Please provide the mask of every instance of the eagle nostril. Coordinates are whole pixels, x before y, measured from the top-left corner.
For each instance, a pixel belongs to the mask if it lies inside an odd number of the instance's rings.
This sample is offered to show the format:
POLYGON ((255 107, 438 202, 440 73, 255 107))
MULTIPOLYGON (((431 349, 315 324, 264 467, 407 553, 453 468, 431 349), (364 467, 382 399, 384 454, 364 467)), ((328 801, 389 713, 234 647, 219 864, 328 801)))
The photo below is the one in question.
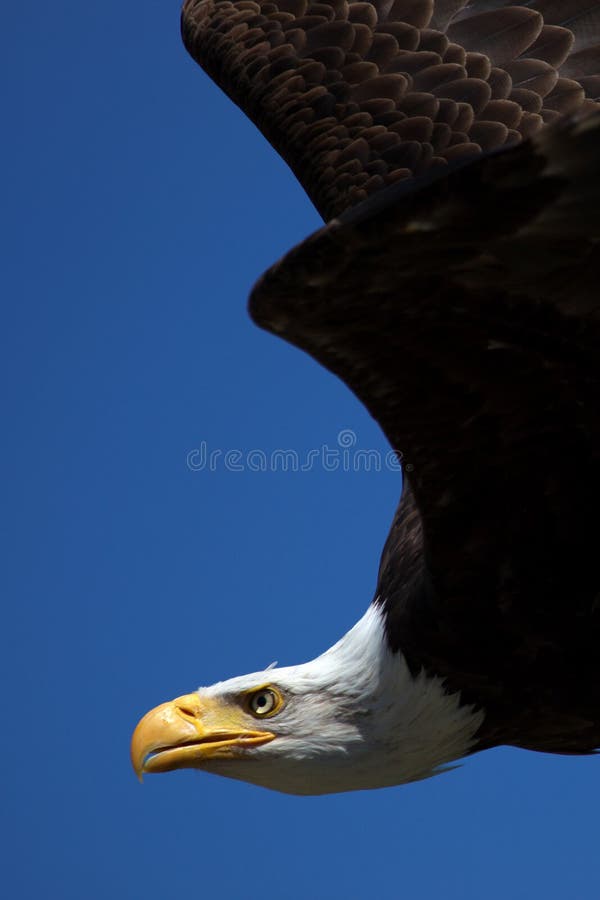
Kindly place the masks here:
POLYGON ((185 697, 178 701, 176 705, 178 711, 187 717, 193 718, 195 719, 199 717, 199 704, 195 698, 191 697, 185 697))

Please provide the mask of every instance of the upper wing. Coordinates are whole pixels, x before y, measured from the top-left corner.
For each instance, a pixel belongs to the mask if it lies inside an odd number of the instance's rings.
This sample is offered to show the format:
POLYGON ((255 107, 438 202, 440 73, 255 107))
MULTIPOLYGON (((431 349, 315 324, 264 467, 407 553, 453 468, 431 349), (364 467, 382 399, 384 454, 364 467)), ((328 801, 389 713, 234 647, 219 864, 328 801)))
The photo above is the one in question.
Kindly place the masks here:
POLYGON ((522 140, 559 116, 573 112, 600 96, 600 3, 593 0, 534 0, 511 6, 504 0, 322 0, 185 0, 182 17, 183 40, 192 56, 249 116, 288 163, 326 221, 392 182, 423 173, 432 167, 522 140))
MULTIPOLYGON (((290 252, 263 276, 251 295, 250 312, 257 323, 304 349, 348 384, 379 423, 403 461, 425 526, 430 567, 449 591, 454 574, 464 582, 467 558, 480 559, 490 577, 491 557, 478 554, 482 544, 498 549, 497 569, 510 544, 519 544, 532 563, 542 520, 554 523, 553 545, 587 544, 589 538, 577 533, 582 510, 600 501, 595 459, 600 452, 600 261, 600 113, 583 120, 548 129, 532 142, 481 159, 429 181, 393 187, 333 221, 290 252)), ((545 559, 549 545, 546 534, 539 549, 545 559)), ((506 584, 513 585, 514 574, 506 573, 506 584)))

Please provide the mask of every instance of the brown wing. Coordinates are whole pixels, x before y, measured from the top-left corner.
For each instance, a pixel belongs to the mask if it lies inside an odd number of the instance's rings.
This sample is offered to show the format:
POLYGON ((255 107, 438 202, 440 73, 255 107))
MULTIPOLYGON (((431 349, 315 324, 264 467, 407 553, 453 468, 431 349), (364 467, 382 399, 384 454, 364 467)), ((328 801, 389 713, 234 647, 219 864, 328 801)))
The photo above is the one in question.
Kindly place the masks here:
POLYGON ((183 8, 182 27, 185 44, 193 57, 257 125, 290 166, 326 221, 385 186, 460 158, 521 141, 561 115, 578 111, 600 96, 600 3, 589 0, 537 0, 512 6, 501 0, 357 0, 258 0, 187 0, 183 8))
POLYGON ((411 493, 403 498, 383 556, 377 592, 386 609, 391 644, 401 648, 415 671, 424 666, 488 710, 486 739, 548 750, 588 750, 600 744, 600 576, 597 553, 600 491, 600 113, 581 121, 547 129, 533 141, 470 163, 449 175, 392 187, 336 220, 292 251, 260 280, 250 300, 255 321, 305 350, 349 384, 381 426, 405 462, 411 493))

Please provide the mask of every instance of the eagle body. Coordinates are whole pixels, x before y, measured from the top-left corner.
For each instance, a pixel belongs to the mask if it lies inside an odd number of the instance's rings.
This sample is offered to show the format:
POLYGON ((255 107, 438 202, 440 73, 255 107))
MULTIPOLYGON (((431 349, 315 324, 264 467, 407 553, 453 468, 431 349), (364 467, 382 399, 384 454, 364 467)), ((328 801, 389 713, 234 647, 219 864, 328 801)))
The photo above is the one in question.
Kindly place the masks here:
POLYGON ((597 560, 600 483, 600 293, 597 274, 600 234, 600 2, 539 0, 513 5, 502 0, 263 0, 187 0, 182 19, 185 45, 198 62, 251 117, 292 168, 327 223, 264 274, 250 296, 250 314, 257 324, 302 349, 344 381, 376 419, 405 468, 401 500, 383 552, 373 602, 362 620, 330 650, 310 663, 233 678, 161 705, 144 717, 134 735, 132 754, 137 773, 195 767, 293 793, 317 793, 383 786, 424 778, 469 753, 502 744, 555 753, 591 753, 600 747, 600 571, 597 560))

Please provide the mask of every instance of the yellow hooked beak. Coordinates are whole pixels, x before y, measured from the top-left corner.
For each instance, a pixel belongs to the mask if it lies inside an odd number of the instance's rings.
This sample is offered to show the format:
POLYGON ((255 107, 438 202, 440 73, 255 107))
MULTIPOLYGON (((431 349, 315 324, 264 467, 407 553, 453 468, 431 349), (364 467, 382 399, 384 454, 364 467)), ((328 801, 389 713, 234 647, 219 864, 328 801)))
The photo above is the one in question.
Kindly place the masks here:
POLYGON ((176 769, 201 767, 203 762, 212 759, 235 758, 243 755, 243 750, 269 742, 275 738, 274 733, 247 729, 247 715, 239 706, 230 706, 217 699, 203 698, 194 693, 182 696, 154 708, 141 719, 134 732, 131 744, 131 758, 133 767, 141 782, 144 773, 164 772, 176 769))

